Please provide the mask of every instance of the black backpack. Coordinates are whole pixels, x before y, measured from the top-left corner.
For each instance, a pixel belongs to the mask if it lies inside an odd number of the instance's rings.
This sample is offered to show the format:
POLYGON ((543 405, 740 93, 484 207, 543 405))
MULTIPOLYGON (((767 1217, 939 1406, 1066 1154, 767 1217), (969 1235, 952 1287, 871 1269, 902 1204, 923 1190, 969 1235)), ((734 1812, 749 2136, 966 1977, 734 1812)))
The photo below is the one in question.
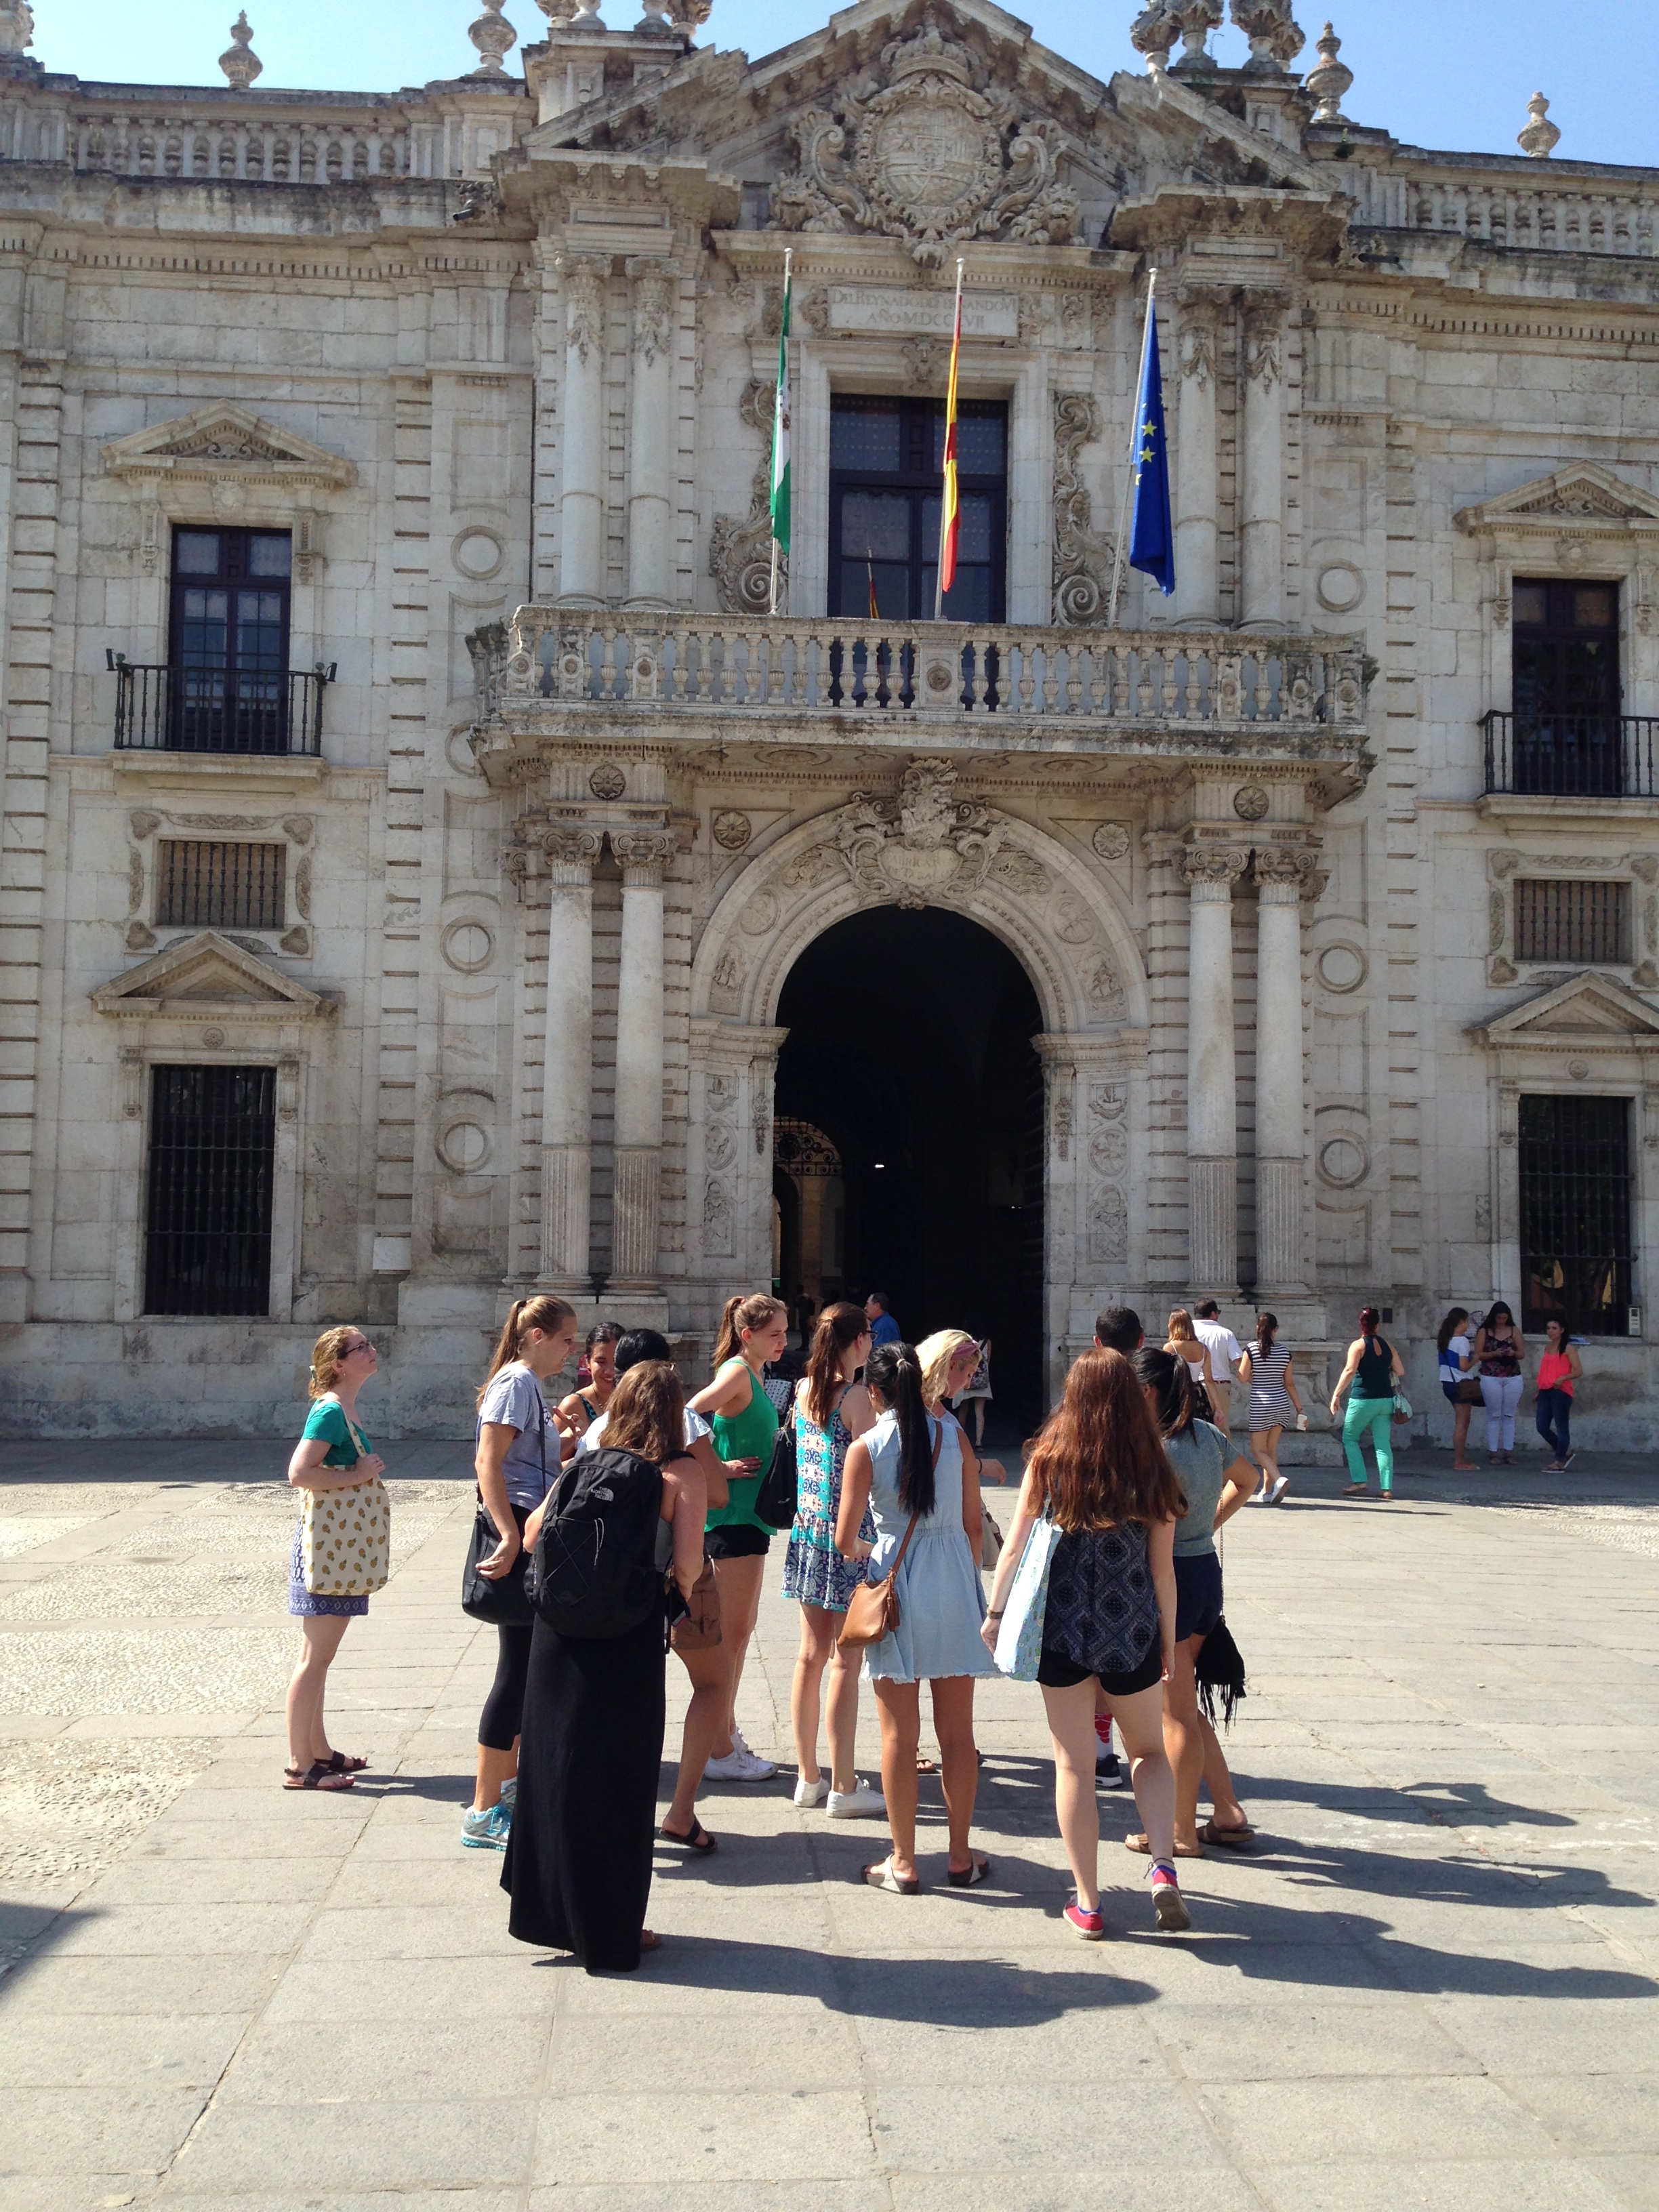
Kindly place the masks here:
POLYGON ((535 1551, 532 1602, 544 1620, 562 1636, 600 1639, 620 1638, 665 1605, 665 1551, 672 1546, 672 1533, 660 1517, 662 1479, 659 1467, 629 1450, 602 1446, 577 1455, 554 1483, 535 1551))

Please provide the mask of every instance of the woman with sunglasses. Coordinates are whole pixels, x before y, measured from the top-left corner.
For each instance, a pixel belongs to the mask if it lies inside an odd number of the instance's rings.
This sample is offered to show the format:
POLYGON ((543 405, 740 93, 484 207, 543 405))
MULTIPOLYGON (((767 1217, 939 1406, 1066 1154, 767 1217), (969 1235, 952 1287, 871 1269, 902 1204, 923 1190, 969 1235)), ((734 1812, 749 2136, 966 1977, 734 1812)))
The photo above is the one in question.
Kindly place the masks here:
MULTIPOLYGON (((288 1762, 283 1785, 286 1789, 335 1791, 349 1789, 368 1760, 333 1750, 328 1743, 324 1711, 327 1674, 350 1620, 368 1614, 367 1595, 334 1596, 309 1592, 303 1571, 303 1515, 293 1539, 289 1612, 301 1622, 302 1650, 287 1696, 288 1762)), ((386 1471, 384 1463, 356 1420, 358 1391, 378 1370, 378 1353, 361 1331, 349 1325, 327 1329, 316 1341, 312 1356, 309 1389, 313 1407, 287 1474, 292 1488, 319 1493, 356 1489, 386 1471)))

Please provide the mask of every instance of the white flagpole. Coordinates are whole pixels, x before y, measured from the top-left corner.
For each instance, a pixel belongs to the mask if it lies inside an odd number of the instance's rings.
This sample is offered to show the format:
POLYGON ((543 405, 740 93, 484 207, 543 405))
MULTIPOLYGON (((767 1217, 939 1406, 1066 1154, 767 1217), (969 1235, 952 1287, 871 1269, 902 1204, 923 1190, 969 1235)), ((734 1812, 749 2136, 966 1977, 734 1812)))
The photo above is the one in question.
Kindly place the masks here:
MULTIPOLYGON (((945 519, 944 510, 944 485, 942 477, 939 533, 936 553, 936 592, 934 621, 943 620, 943 560, 945 519)), ((964 267, 964 259, 959 257, 956 263, 956 282, 952 329, 952 365, 959 368, 959 359, 957 355, 957 333, 959 329, 964 267)), ((947 408, 946 436, 950 434, 950 398, 947 388, 947 408)))
POLYGON ((1132 404, 1132 439, 1120 514, 1109 609, 1108 629, 1115 629, 1120 591, 1126 556, 1126 540, 1131 498, 1139 457, 1140 436, 1140 396, 1144 386, 1153 323, 1155 289, 1158 271, 1155 267, 1150 270, 1143 337, 1132 404))
MULTIPOLYGON (((786 319, 781 339, 779 372, 781 386, 787 387, 788 334, 787 320, 790 301, 793 251, 786 248, 784 258, 784 315, 786 319)), ((770 563, 769 614, 775 617, 778 611, 780 570, 780 548, 775 534, 771 538, 770 563)), ((776 487, 778 419, 781 401, 775 398, 771 463, 773 480, 769 494, 769 501, 776 487)), ((781 410, 787 419, 788 412, 788 399, 787 388, 781 392, 781 410)))

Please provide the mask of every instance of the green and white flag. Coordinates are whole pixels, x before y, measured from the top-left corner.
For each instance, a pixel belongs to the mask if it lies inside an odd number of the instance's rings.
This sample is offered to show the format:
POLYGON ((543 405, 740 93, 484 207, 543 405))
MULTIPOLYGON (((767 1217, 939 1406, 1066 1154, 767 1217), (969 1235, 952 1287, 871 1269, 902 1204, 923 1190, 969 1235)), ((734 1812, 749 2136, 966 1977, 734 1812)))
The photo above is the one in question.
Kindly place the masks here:
POLYGON ((790 547, 790 408, 788 379, 788 350, 792 291, 791 256, 787 252, 775 395, 770 485, 770 532, 781 554, 787 556, 790 547))

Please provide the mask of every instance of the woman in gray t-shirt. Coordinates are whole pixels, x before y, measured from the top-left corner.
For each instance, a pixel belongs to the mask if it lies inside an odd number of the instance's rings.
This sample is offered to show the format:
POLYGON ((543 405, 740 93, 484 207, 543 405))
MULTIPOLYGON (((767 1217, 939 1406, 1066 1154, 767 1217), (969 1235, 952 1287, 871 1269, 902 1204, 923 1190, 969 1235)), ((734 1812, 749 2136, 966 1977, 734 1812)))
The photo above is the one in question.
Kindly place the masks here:
MULTIPOLYGON (((1176 1782, 1175 1855, 1200 1857, 1205 1843, 1236 1848, 1248 1844, 1254 1832, 1237 1799, 1216 1732, 1198 1708, 1196 1665, 1205 1641, 1222 1619, 1223 1583, 1213 1534, 1253 1493, 1261 1477, 1256 1467, 1233 1449, 1224 1431, 1194 1414, 1194 1394, 1184 1360, 1167 1351, 1147 1348, 1136 1354, 1135 1364, 1152 1415, 1187 1499, 1187 1510, 1176 1527, 1174 1541, 1176 1612, 1174 1667, 1164 1685, 1164 1745, 1176 1782), (1209 1790, 1214 1811, 1200 1832, 1196 1823, 1200 1781, 1209 1790)), ((1130 1850, 1146 1850, 1146 1838, 1133 1835, 1126 1839, 1130 1850)))

